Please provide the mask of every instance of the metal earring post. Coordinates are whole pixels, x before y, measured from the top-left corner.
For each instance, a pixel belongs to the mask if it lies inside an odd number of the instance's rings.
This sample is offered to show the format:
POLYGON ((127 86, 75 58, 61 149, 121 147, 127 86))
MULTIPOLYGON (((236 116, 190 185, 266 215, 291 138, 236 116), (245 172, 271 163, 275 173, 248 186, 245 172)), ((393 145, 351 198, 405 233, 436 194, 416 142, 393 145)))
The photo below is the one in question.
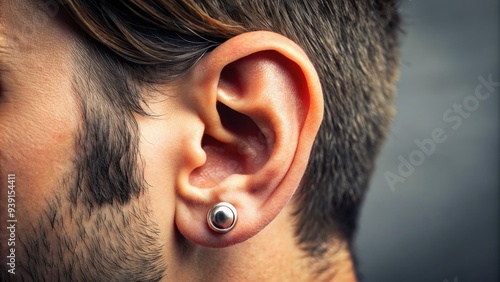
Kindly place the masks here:
POLYGON ((207 215, 207 222, 210 228, 214 231, 220 233, 226 233, 232 230, 236 224, 237 218, 237 212, 234 206, 229 203, 225 202, 221 202, 213 206, 207 215))

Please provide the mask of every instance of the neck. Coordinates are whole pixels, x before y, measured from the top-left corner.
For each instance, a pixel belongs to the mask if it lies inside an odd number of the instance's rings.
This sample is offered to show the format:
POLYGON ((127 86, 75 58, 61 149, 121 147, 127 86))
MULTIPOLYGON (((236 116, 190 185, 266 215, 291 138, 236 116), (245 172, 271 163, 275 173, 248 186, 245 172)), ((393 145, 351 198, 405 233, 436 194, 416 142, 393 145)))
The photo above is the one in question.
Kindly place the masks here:
POLYGON ((190 243, 186 243, 175 260, 170 263, 168 273, 172 273, 172 277, 168 275, 167 280, 183 281, 325 281, 356 281, 351 256, 344 243, 332 243, 331 251, 327 252, 321 259, 311 257, 298 246, 294 235, 293 218, 291 208, 287 207, 273 222, 254 237, 240 244, 231 247, 220 249, 212 249, 195 246, 190 243))

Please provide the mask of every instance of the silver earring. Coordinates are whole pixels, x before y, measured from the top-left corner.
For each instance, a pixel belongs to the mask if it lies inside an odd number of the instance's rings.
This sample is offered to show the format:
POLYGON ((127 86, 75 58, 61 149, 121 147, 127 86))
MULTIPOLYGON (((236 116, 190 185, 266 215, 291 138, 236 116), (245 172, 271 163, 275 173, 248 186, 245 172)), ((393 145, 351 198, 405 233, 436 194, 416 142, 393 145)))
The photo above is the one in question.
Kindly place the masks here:
POLYGON ((237 219, 237 212, 234 206, 229 203, 225 202, 220 202, 212 207, 210 211, 208 212, 207 217, 207 221, 210 228, 214 231, 220 233, 226 233, 232 230, 236 223, 237 219))

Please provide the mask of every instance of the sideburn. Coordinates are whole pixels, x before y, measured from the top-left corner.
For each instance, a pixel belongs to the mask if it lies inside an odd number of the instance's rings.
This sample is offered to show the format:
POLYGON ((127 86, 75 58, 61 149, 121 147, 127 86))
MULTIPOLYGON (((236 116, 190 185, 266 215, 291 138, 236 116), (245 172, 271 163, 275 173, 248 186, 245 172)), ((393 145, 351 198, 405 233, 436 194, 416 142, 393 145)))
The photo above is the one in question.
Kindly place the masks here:
POLYGON ((54 194, 45 199, 45 209, 30 225, 28 232, 19 235, 18 240, 19 244, 16 275, 9 275, 5 265, 0 265, 0 281, 29 281, 33 280, 52 281, 161 281, 164 277, 167 266, 163 257, 164 249, 159 236, 160 230, 151 213, 148 197, 141 195, 145 188, 142 171, 138 169, 138 146, 139 141, 138 128, 132 113, 141 111, 135 99, 139 93, 136 88, 131 88, 123 69, 120 65, 94 50, 89 50, 88 53, 75 55, 75 66, 76 72, 72 88, 80 103, 81 123, 77 133, 76 156, 74 162, 74 170, 63 177, 54 194))
POLYGON ((121 64, 96 46, 89 44, 90 49, 81 54, 76 55, 76 66, 78 70, 74 80, 74 90, 81 104, 81 115, 82 121, 81 135, 78 139, 78 157, 76 162, 78 171, 77 184, 70 192, 70 198, 73 203, 80 201, 87 203, 91 208, 94 203, 99 206, 108 203, 126 204, 133 196, 137 197, 144 189, 143 171, 138 168, 138 154, 139 140, 138 127, 132 112, 144 114, 139 104, 140 98, 139 90, 134 86, 125 69, 121 64))

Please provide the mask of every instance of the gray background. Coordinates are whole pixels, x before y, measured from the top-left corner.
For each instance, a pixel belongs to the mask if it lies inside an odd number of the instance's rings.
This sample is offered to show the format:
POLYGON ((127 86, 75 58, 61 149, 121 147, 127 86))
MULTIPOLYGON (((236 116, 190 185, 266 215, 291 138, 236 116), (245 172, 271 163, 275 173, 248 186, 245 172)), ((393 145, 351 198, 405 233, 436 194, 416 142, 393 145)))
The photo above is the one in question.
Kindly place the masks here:
POLYGON ((443 121, 443 114, 448 110, 453 110, 454 104, 462 104, 468 96, 473 96, 479 83, 478 76, 486 78, 492 73, 494 81, 499 81, 499 13, 500 9, 498 1, 436 1, 404 0, 401 7, 406 35, 402 37, 402 67, 397 100, 398 113, 392 130, 379 158, 362 214, 356 244, 359 269, 362 274, 362 281, 448 281, 452 282, 479 281, 499 281, 499 99, 500 87, 496 87, 489 98, 480 102, 476 111, 465 111, 469 114, 455 130, 451 127, 456 123, 443 121), (414 142, 432 137, 432 131, 436 128, 442 128, 447 137, 444 142, 436 145, 435 152, 426 157, 421 165, 401 183, 396 183, 393 191, 383 175, 388 171, 396 174, 400 156, 407 160, 412 152, 419 149, 414 142))

